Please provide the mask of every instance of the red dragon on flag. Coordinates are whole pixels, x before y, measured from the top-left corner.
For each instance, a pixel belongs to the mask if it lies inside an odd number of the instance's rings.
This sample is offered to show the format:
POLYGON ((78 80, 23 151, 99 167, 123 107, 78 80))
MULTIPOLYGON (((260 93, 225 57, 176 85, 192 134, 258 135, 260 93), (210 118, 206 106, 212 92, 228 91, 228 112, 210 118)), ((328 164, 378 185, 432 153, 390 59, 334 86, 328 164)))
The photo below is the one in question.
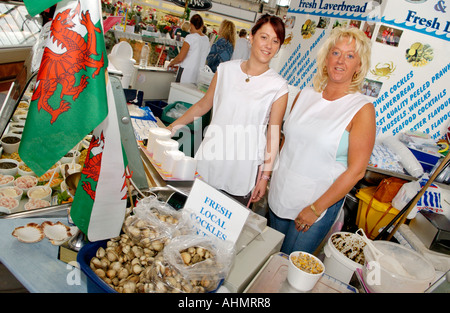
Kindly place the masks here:
POLYGON ((66 95, 72 96, 72 100, 76 100, 80 94, 87 87, 89 77, 85 75, 81 76, 80 82, 76 86, 76 78, 74 75, 87 67, 95 68, 92 78, 98 75, 104 64, 103 53, 100 60, 95 60, 91 55, 98 55, 97 50, 96 36, 95 33, 101 33, 101 29, 93 24, 89 11, 80 14, 80 2, 72 14, 70 8, 59 13, 55 17, 51 27, 51 36, 54 43, 56 42, 62 49, 62 53, 57 53, 46 47, 42 58, 40 70, 37 77, 36 88, 31 101, 38 100, 38 112, 42 109, 46 111, 52 116, 50 123, 54 123, 61 114, 69 110, 71 104, 62 98, 66 95), (53 95, 57 89, 58 85, 62 85, 61 96, 61 101, 59 107, 55 109, 49 104, 49 100, 53 95), (74 19, 79 18, 82 25, 86 28, 87 34, 87 41, 78 33, 70 29, 75 26, 74 19))

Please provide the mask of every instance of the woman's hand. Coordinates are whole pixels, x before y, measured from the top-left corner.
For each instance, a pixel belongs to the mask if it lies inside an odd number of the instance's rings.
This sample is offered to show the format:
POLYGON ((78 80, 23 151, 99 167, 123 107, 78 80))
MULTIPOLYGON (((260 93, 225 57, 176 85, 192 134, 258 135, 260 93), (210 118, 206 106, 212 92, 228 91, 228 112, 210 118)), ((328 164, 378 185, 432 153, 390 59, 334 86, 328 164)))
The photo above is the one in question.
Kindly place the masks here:
POLYGON ((268 181, 265 179, 260 179, 255 186, 251 196, 251 201, 252 203, 260 201, 265 194, 267 189, 267 185, 268 181))
POLYGON ((295 220, 295 225, 296 229, 300 232, 300 231, 305 232, 309 230, 309 229, 315 222, 318 218, 309 206, 303 209, 298 215, 295 220))

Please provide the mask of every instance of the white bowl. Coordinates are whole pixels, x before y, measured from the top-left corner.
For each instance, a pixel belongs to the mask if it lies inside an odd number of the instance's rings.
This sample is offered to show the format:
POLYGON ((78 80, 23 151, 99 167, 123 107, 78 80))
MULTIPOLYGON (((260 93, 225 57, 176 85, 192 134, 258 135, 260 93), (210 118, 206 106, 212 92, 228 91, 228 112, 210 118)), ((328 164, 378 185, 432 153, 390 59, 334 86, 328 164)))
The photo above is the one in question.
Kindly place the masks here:
POLYGON ((4 187, 0 188, 0 197, 10 197, 14 198, 19 201, 21 200, 23 194, 23 190, 15 186, 6 186, 8 187, 4 187))
POLYGON ((27 210, 29 210, 41 208, 50 206, 50 202, 42 199, 29 199, 29 201, 24 205, 24 209, 27 210))
POLYGON ((18 168, 19 162, 13 159, 0 159, 0 174, 6 175, 10 175, 15 176, 18 172, 18 168))
POLYGON ((52 190, 50 187, 46 186, 36 186, 31 188, 27 191, 27 195, 29 199, 40 199, 45 200, 49 202, 51 201, 52 190))
POLYGON ((309 253, 301 251, 294 251, 289 256, 289 261, 287 279, 290 285, 296 289, 303 292, 310 291, 314 287, 325 271, 325 267, 323 263, 319 259, 313 255, 309 253), (300 255, 310 258, 314 264, 316 264, 320 268, 320 272, 316 273, 310 273, 303 270, 296 266, 293 262, 293 257, 297 257, 300 255))
POLYGON ((21 176, 36 176, 36 175, 24 162, 20 162, 19 165, 18 170, 18 174, 21 176), (24 166, 30 170, 25 170, 20 167, 23 167, 24 166))
POLYGON ((3 187, 9 186, 13 186, 14 182, 14 176, 10 175, 8 175, 0 174, 0 188, 3 187))
POLYGON ((66 165, 68 166, 68 170, 67 175, 73 174, 73 173, 77 172, 81 172, 82 167, 80 164, 76 163, 64 163, 66 164, 62 164, 59 166, 61 173, 61 174, 64 178, 66 175, 66 171, 65 167, 66 165))
POLYGON ((72 156, 65 156, 60 159, 60 162, 63 163, 71 163, 73 161, 74 157, 73 157, 75 154, 75 163, 78 163, 81 152, 77 150, 70 150, 70 151, 66 153, 66 155, 71 154, 72 156))
POLYGON ((21 135, 9 133, 5 135, 4 135, 1 140, 3 148, 5 153, 10 154, 15 153, 13 152, 18 152, 19 144, 20 146, 21 135), (12 137, 14 139, 11 139, 17 141, 13 143, 4 142, 9 140, 7 139, 12 137))
POLYGON ((14 181, 14 185, 19 188, 26 192, 31 188, 37 185, 38 180, 36 177, 32 176, 22 176, 20 177, 19 177, 14 181))
MULTIPOLYGON (((4 208, 9 211, 9 213, 18 208, 19 204, 19 200, 16 199, 12 197, 0 197, 0 207, 4 208)), ((6 210, 0 210, 4 212, 6 210)))

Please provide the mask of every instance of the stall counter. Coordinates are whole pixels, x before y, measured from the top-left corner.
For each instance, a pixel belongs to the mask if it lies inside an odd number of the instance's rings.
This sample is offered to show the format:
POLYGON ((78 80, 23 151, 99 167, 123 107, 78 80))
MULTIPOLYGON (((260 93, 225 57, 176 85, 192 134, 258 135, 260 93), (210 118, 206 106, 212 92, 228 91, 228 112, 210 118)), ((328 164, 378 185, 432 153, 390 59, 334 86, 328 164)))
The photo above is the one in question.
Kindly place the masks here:
MULTIPOLYGON (((0 261, 30 293, 88 293, 86 275, 80 270, 58 259, 58 246, 53 246, 47 238, 35 243, 22 243, 11 235, 15 227, 24 226, 30 222, 40 224, 47 220, 55 223, 59 221, 67 225, 67 218, 30 218, 0 219, 0 261)), ((225 292, 242 292, 271 255, 279 251, 284 235, 266 226, 263 232, 238 253, 233 266, 224 284, 225 292)))

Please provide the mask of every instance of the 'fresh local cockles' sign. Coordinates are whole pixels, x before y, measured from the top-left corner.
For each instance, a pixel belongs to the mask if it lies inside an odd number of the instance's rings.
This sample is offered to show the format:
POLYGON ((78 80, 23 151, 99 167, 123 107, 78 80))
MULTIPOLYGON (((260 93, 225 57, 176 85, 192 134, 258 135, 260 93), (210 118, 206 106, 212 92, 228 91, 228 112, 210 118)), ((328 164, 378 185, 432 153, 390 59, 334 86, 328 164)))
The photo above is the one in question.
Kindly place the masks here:
POLYGON ((197 229, 197 233, 201 235, 210 235, 222 240, 226 240, 235 243, 241 232, 249 213, 248 209, 243 206, 238 202, 199 179, 195 179, 194 183, 184 207, 184 211, 188 211, 197 229))

